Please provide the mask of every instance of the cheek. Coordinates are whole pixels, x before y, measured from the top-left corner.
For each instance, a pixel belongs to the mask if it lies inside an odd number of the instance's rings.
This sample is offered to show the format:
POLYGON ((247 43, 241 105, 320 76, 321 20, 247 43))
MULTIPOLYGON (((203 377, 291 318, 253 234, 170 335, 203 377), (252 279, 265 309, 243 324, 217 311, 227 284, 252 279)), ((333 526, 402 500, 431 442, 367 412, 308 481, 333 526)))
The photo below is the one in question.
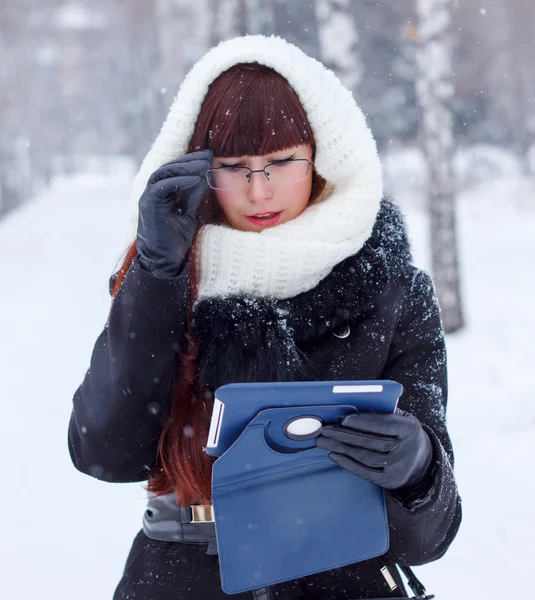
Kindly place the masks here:
POLYGON ((216 198, 221 205, 228 203, 231 197, 228 191, 220 190, 215 190, 215 194, 216 198))
POLYGON ((312 188, 312 177, 306 180, 297 184, 292 194, 294 201, 297 214, 303 211, 308 205, 312 188))
POLYGON ((215 194, 218 202, 220 206, 224 213, 231 212, 235 209, 237 203, 236 200, 236 194, 228 191, 216 191, 215 194))

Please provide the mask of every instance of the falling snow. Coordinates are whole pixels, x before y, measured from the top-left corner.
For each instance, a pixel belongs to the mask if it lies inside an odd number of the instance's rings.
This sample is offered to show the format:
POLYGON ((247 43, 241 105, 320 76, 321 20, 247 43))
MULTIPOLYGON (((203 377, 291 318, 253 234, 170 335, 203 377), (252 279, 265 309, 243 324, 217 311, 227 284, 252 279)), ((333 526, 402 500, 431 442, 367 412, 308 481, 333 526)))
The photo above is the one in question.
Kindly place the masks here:
MULTIPOLYGON (((2 407, 1 436, 3 456, 11 457, 9 484, 3 488, 2 505, 9 517, 3 524, 4 545, 1 563, 8 576, 3 579, 3 595, 7 598, 41 598, 44 590, 54 590, 54 598, 85 600, 110 597, 122 571, 133 538, 138 531, 145 506, 143 489, 138 485, 110 485, 77 473, 69 459, 66 438, 72 395, 85 374, 95 340, 107 318, 110 301, 106 281, 126 245, 123 201, 128 193, 128 174, 112 177, 81 176, 54 182, 50 190, 0 222, 0 253, 10 259, 3 262, 5 286, 0 301, 2 407), (40 518, 29 520, 38 501, 40 518), (20 591, 20 581, 24 579, 24 595, 20 591)), ((534 279, 525 275, 531 272, 535 247, 535 185, 524 180, 502 178, 473 188, 460 198, 459 224, 468 328, 448 339, 450 378, 448 422, 456 453, 456 469, 466 517, 456 541, 443 559, 416 570, 436 597, 497 599, 525 595, 525 573, 530 573, 530 542, 524 526, 531 521, 534 477, 525 478, 525 465, 512 462, 515 456, 531 456, 535 437, 535 405, 525 387, 526 373, 531 373, 534 279), (500 544, 490 538, 489 522, 500 532, 500 544), (515 560, 510 561, 510 549, 515 547, 515 560)), ((413 190, 404 198, 418 264, 428 267, 425 250, 427 226, 413 190)))

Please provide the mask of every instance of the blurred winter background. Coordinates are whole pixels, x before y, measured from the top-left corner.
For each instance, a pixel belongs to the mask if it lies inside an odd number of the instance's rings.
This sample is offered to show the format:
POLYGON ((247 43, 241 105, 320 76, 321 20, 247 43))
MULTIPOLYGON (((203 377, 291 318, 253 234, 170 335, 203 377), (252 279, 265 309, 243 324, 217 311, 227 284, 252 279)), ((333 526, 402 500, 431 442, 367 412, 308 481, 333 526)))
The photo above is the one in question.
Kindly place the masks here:
POLYGON ((125 207, 131 177, 158 131, 183 76, 198 57, 219 40, 250 32, 283 35, 333 68, 353 91, 378 141, 388 192, 397 198, 407 216, 417 263, 434 273, 448 333, 450 364, 449 426, 456 451, 456 471, 464 502, 464 523, 451 549, 442 560, 416 570, 439 600, 496 599, 527 596, 530 585, 534 482, 535 400, 533 381, 535 222, 535 6, 532 0, 410 0, 392 2, 364 0, 195 0, 20 0, 0 3, 0 253, 3 281, 0 299, 0 447, 4 465, 0 569, 3 598, 44 598, 89 600, 111 598, 144 508, 144 491, 140 485, 110 485, 76 473, 68 457, 66 435, 72 395, 87 369, 92 346, 106 319, 109 303, 107 281, 127 243, 125 207))

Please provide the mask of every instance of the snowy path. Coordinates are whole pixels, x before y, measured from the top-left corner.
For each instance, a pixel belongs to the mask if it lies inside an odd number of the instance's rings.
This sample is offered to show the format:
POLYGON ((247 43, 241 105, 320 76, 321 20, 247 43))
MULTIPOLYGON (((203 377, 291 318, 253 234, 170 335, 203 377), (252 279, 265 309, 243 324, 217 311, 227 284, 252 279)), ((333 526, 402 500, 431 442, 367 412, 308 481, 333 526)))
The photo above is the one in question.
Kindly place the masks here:
MULTIPOLYGON (((23 600, 42 598, 91 600, 111 598, 144 507, 144 492, 140 485, 110 485, 81 475, 71 466, 65 437, 73 393, 87 369, 92 346, 106 319, 109 302, 107 279, 126 244, 123 221, 124 201, 128 194, 127 177, 103 178, 80 176, 56 182, 52 189, 0 223, 0 255, 2 259, 3 284, 0 299, 0 375, 1 403, 0 448, 4 463, 4 483, 0 505, 4 517, 0 569, 4 598, 23 600)), ((441 561, 416 570, 440 600, 496 599, 525 594, 531 563, 527 537, 533 504, 535 472, 532 462, 535 437, 535 390, 529 387, 535 355, 532 342, 535 331, 533 264, 535 256, 535 184, 505 181, 475 190, 463 199, 460 217, 464 280, 469 328, 449 339, 450 369, 449 423, 457 455, 457 474, 463 496, 465 520, 454 546, 441 561)), ((410 226, 417 257, 425 254, 425 222, 418 213, 411 213, 410 226)))

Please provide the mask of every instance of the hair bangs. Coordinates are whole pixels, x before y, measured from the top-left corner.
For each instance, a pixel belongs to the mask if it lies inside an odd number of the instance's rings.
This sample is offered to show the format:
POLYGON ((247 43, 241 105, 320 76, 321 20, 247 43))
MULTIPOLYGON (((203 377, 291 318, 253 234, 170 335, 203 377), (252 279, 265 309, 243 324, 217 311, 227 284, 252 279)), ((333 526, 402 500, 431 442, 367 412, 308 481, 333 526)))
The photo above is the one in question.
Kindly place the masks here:
POLYGON ((229 157, 265 155, 304 143, 314 144, 314 137, 303 108, 295 92, 285 78, 271 68, 255 63, 237 64, 220 75, 211 85, 204 100, 190 145, 190 151, 210 147, 216 156, 229 157))

